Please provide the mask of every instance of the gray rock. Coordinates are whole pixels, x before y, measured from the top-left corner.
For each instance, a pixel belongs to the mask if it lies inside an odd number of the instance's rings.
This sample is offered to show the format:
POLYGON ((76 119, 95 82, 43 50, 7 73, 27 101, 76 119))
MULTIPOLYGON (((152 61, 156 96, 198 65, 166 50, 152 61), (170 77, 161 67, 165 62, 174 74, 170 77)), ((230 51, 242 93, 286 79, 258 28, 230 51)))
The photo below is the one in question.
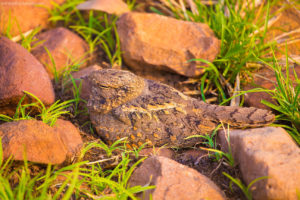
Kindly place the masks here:
MULTIPOLYGON (((229 134, 230 142, 231 149, 235 160, 240 167, 244 181, 248 184, 255 179, 264 176, 268 176, 268 179, 261 180, 255 183, 252 189, 253 198, 257 200, 297 200, 297 190, 300 191, 300 150, 293 140, 285 130, 281 128, 269 127, 263 127, 265 128, 260 128, 244 130, 230 130, 229 134)), ((228 143, 226 139, 228 134, 223 131, 219 131, 218 137, 222 145, 224 151, 228 150, 228 143)))

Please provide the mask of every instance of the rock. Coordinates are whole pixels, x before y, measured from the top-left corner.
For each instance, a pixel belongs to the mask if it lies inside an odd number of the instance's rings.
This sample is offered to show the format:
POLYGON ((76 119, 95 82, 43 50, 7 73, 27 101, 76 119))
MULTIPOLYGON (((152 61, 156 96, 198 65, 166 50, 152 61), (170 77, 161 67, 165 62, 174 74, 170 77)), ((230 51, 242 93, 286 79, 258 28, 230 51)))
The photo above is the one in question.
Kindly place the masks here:
POLYGON ((219 40, 214 35, 211 29, 205 24, 183 21, 178 20, 168 17, 156 14, 144 13, 137 13, 132 12, 121 15, 117 23, 117 29, 120 39, 124 60, 127 65, 137 71, 152 70, 163 70, 172 71, 185 76, 191 77, 200 75, 204 70, 196 67, 201 63, 191 62, 187 62, 188 60, 196 58, 201 58, 209 61, 213 61, 219 52, 220 44, 219 40))
POLYGON ((4 37, 1 37, 0 40, 0 113, 9 114, 15 113, 16 106, 21 98, 24 94, 23 91, 27 91, 33 94, 39 98, 44 104, 49 105, 55 102, 55 96, 53 87, 50 79, 47 73, 42 65, 28 52, 20 45, 15 43, 4 37))
MULTIPOLYGON (((6 33, 7 27, 11 26, 10 30, 10 34, 13 36, 30 30, 35 28, 39 26, 45 27, 47 25, 48 21, 49 14, 47 8, 53 8, 53 4, 48 0, 0 0, 0 14, 1 12, 0 19, 0 34, 6 33)), ((54 3, 60 4, 64 2, 64 0, 53 0, 54 3)))
MULTIPOLYGON (((258 72, 253 74, 253 79, 252 83, 250 83, 242 88, 246 91, 255 88, 260 87, 265 89, 274 90, 277 84, 276 76, 274 70, 266 67, 262 68, 258 72)), ((274 104, 276 102, 268 93, 264 92, 255 92, 251 93, 246 93, 245 96, 245 105, 247 106, 254 107, 271 110, 269 107, 261 103, 261 100, 265 100, 270 102, 274 104)), ((300 77, 300 65, 295 65, 295 67, 294 68, 290 67, 289 71, 291 80, 295 80, 293 69, 295 69, 296 74, 300 77)), ((285 76, 286 72, 285 69, 283 69, 282 72, 285 76)))
POLYGON ((63 143, 67 150, 67 158, 70 158, 71 161, 74 157, 79 151, 83 144, 80 134, 79 130, 70 122, 65 120, 59 119, 58 119, 55 124, 53 128, 54 128, 56 132, 58 132, 61 139, 63 143))
POLYGON ((78 5, 77 8, 79 10, 94 10, 106 12, 110 14, 122 15, 120 14, 122 14, 130 11, 127 4, 124 1, 120 0, 88 0, 90 1, 86 1, 78 5))
POLYGON ((19 120, 21 121, 8 122, 0 125, 0 137, 2 138, 3 154, 5 159, 12 155, 14 160, 18 160, 20 161, 24 160, 24 155, 25 153, 28 161, 46 164, 61 164, 64 162, 70 162, 79 151, 83 143, 82 142, 78 129, 69 122, 62 120, 58 120, 55 127, 51 127, 41 121, 33 120, 19 120))
MULTIPOLYGON (((88 45, 84 40, 74 33, 67 29, 62 27, 52 29, 36 36, 37 40, 36 43, 41 42, 41 43, 32 49, 31 53, 42 63, 43 63, 50 77, 53 78, 54 76, 54 67, 48 54, 45 48, 47 48, 52 56, 55 63, 56 70, 60 75, 63 71, 67 70, 66 67, 72 64, 77 63, 81 63, 87 58, 88 54, 88 49, 89 49, 88 45)), ((83 69, 84 65, 81 65, 79 67, 83 69)))
POLYGON ((142 185, 154 185, 157 187, 154 189, 145 191, 145 195, 143 194, 138 194, 138 197, 144 199, 150 199, 150 195, 152 195, 152 199, 159 200, 163 199, 166 200, 171 200, 210 199, 217 200, 221 199, 225 199, 223 192, 209 179, 195 170, 164 157, 155 156, 147 159, 140 167, 135 170, 131 177, 129 182, 130 186, 142 185))
MULTIPOLYGON (((299 148, 285 130, 281 128, 269 127, 261 128, 243 130, 230 130, 229 134, 230 138, 230 145, 235 160, 239 165, 244 180, 247 185, 255 179, 264 176, 268 176, 268 179, 261 180, 255 183, 252 188, 252 193, 255 200, 266 200, 270 199, 283 200, 287 199, 292 200, 297 200, 297 190, 300 191, 300 150, 299 148)), ((219 131, 218 137, 221 142, 222 150, 225 151, 228 149, 228 144, 225 138, 229 135, 223 131, 219 131)))
POLYGON ((172 159, 173 158, 175 154, 173 150, 168 148, 157 148, 153 147, 155 148, 147 148, 143 149, 139 152, 139 156, 160 156, 172 159))
MULTIPOLYGON (((296 7, 293 2, 289 2, 290 5, 286 5, 284 9, 279 12, 277 9, 276 19, 272 23, 268 22, 272 25, 268 28, 268 30, 266 34, 265 43, 274 41, 275 40, 278 48, 275 51, 276 58, 285 61, 285 57, 286 47, 287 46, 288 53, 289 57, 290 57, 299 61, 300 51, 300 32, 298 31, 300 27, 300 15, 299 8, 296 7)), ((272 56, 272 52, 271 54, 270 56, 272 56)), ((284 7, 283 6, 278 8, 284 7)))
MULTIPOLYGON (((81 98, 87 101, 89 98, 91 92, 90 87, 91 89, 91 84, 89 79, 88 78, 88 77, 91 73, 101 69, 103 68, 95 64, 91 66, 76 72, 73 72, 72 75, 75 80, 77 87, 79 87, 81 81, 81 98)), ((71 83, 71 88, 73 85, 71 81, 71 83)))

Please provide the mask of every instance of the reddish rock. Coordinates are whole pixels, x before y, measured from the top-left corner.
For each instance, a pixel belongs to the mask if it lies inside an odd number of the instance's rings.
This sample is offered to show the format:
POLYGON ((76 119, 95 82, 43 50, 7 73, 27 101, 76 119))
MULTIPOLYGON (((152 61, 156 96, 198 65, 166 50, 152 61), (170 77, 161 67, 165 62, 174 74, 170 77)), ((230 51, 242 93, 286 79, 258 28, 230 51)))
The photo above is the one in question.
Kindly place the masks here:
MULTIPOLYGON (((55 63, 56 71, 60 74, 65 70, 68 65, 75 63, 83 63, 85 59, 87 59, 88 53, 88 49, 89 49, 88 45, 84 40, 74 33, 67 29, 62 27, 60 27, 45 32, 37 35, 37 43, 41 42, 40 44, 33 48, 31 52, 40 62, 44 64, 50 77, 53 78, 54 76, 54 67, 48 54, 45 48, 47 48, 52 56, 55 63)), ((83 64, 79 66, 81 68, 85 66, 83 64)))
MULTIPOLYGON (((239 165, 243 178, 247 186, 254 179, 264 176, 268 176, 268 179, 261 180, 255 183, 251 189, 254 199, 259 200, 287 200, 285 199, 293 200, 297 200, 297 191, 300 191, 300 150, 293 140, 283 128, 265 127, 263 128, 259 128, 244 130, 230 130, 229 134, 230 140, 230 144, 234 159, 239 165)), ((225 135, 224 131, 219 131, 218 137, 221 143, 222 149, 224 151, 228 150, 228 143, 225 137, 229 137, 227 132, 225 135)))
POLYGON ((55 96, 52 84, 50 79, 47 73, 42 65, 28 52, 20 45, 15 43, 4 37, 0 37, 0 112, 3 113, 10 114, 15 112, 16 106, 21 98, 24 94, 23 91, 27 91, 33 94, 39 98, 44 104, 49 105, 55 102, 55 96))
MULTIPOLYGON (((48 23, 49 14, 47 8, 53 8, 53 4, 48 0, 0 0, 0 34, 5 33, 8 26, 11 26, 10 33, 12 35, 19 35, 19 34, 30 30, 38 26, 45 27, 48 23)), ((60 4, 64 2, 64 0, 51 0, 56 3, 60 4)))
POLYGON ((25 153, 28 161, 47 164, 49 163, 54 164, 61 164, 66 161, 70 161, 79 151, 82 145, 82 141, 78 130, 69 122, 62 120, 57 121, 56 127, 51 127, 41 121, 33 120, 19 120, 21 121, 9 122, 0 125, 0 137, 2 138, 3 154, 5 159, 12 155, 14 160, 18 160, 23 161, 25 153))
MULTIPOLYGON (((299 62, 300 48, 300 32, 298 31, 300 27, 300 16, 299 7, 297 9, 293 2, 289 2, 290 6, 284 6, 284 9, 279 12, 277 11, 276 19, 268 29, 265 40, 267 44, 267 42, 271 42, 275 40, 277 43, 277 49, 275 49, 275 54, 277 59, 281 59, 285 60, 286 54, 285 56, 286 49, 286 45, 287 47, 289 57, 298 58, 299 62)), ((283 7, 278 7, 281 9, 283 7)), ((272 52, 271 54, 270 56, 272 56, 272 52)))
POLYGON ((70 159, 66 161, 72 161, 74 157, 79 151, 83 144, 79 131, 71 122, 64 120, 58 119, 53 127, 55 130, 55 131, 59 133, 59 137, 60 137, 63 143, 66 148, 67 152, 67 158, 70 159))
POLYGON ((161 147, 162 148, 153 147, 155 148, 148 148, 142 149, 139 153, 140 156, 160 156, 172 159, 173 158, 175 153, 174 152, 172 149, 165 148, 161 147))
MULTIPOLYGON (((91 92, 91 84, 88 78, 88 77, 91 73, 95 71, 100 70, 103 68, 97 65, 93 65, 91 66, 76 72, 72 73, 72 75, 75 80, 77 87, 79 87, 81 81, 81 98, 85 100, 88 100, 91 92)), ((73 86, 72 82, 71 84, 71 88, 73 86)))
POLYGON ((183 21, 168 17, 156 14, 144 13, 137 13, 131 12, 121 15, 117 23, 117 29, 120 39, 124 60, 127 65, 137 71, 152 70, 165 70, 175 72, 182 75, 190 77, 196 76, 201 74, 204 70, 197 67, 200 63, 186 61, 196 58, 201 58, 209 61, 213 61, 219 52, 220 44, 219 40, 214 35, 211 29, 205 24, 183 21))
POLYGON ((143 185, 154 185, 157 187, 154 189, 145 191, 145 194, 139 194, 138 197, 144 199, 150 199, 150 195, 151 193, 152 199, 159 200, 163 199, 168 200, 179 200, 202 199, 212 199, 214 200, 225 199, 223 192, 209 179, 195 170, 164 157, 155 156, 147 159, 139 168, 134 171, 130 180, 130 186, 143 185))
MULTIPOLYGON (((277 82, 275 72, 274 70, 266 67, 264 67, 256 73, 253 74, 253 82, 247 85, 242 89, 246 91, 251 89, 260 87, 266 89, 272 90, 276 88, 277 82)), ((245 105, 249 106, 250 107, 256 107, 258 108, 272 110, 269 107, 261 103, 261 100, 265 100, 270 102, 274 104, 276 102, 268 93, 264 92, 253 92, 245 94, 245 105)), ((295 68, 290 67, 289 71, 290 73, 290 78, 291 80, 295 80, 293 68, 295 70, 299 78, 300 76, 300 65, 296 65, 295 68)), ((285 76, 286 72, 287 71, 283 70, 282 72, 285 76)))

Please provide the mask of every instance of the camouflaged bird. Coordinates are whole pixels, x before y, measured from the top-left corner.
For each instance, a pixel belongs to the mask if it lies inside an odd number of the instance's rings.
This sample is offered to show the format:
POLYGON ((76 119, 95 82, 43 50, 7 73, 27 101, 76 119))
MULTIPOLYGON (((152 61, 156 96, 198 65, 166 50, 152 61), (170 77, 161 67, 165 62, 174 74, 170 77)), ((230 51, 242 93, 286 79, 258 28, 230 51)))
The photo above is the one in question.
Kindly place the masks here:
POLYGON ((141 145, 147 141, 150 145, 160 146, 164 145, 176 147, 186 147, 194 145, 199 139, 195 138, 191 139, 186 139, 188 136, 200 134, 208 134, 212 132, 220 122, 228 124, 233 127, 257 127, 269 124, 274 121, 274 116, 270 111, 259 109, 253 107, 247 108, 211 105, 187 96, 175 89, 167 85, 150 80, 144 79, 128 71, 109 69, 104 69, 95 72, 88 77, 92 85, 90 98, 88 102, 88 107, 91 120, 98 134, 108 142, 112 142, 123 137, 128 137, 130 142, 131 146, 136 147, 141 145))

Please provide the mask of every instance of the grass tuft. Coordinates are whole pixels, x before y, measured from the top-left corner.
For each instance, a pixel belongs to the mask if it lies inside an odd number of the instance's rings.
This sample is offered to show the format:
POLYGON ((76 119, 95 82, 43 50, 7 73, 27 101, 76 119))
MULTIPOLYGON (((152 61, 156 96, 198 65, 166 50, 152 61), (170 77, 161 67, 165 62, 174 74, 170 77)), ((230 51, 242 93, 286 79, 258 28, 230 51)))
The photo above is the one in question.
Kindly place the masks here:
POLYGON ((279 113, 276 117, 276 119, 282 121, 284 125, 278 125, 285 128, 294 139, 300 146, 300 80, 297 75, 295 68, 289 66, 287 51, 286 48, 286 56, 285 73, 281 64, 280 66, 274 54, 273 64, 265 63, 265 64, 274 69, 277 84, 274 90, 265 90, 277 103, 273 103, 263 100, 261 102, 273 109, 279 113), (293 74, 294 80, 291 79, 289 75, 293 74))
POLYGON ((26 91, 24 91, 25 95, 23 96, 19 102, 15 113, 13 117, 8 116, 6 115, 0 114, 0 120, 8 122, 13 121, 24 120, 35 119, 39 119, 43 121, 45 123, 51 126, 53 126, 59 117, 66 114, 69 114, 69 111, 64 110, 71 106, 74 100, 70 100, 60 103, 59 100, 47 108, 40 99, 33 94, 26 91), (34 100, 34 102, 32 103, 27 104, 23 104, 23 102, 26 97, 26 96, 34 100), (34 112, 38 111, 39 114, 35 115, 35 117, 32 117, 32 111, 34 111, 34 112))
POLYGON ((247 200, 251 200, 253 199, 252 197, 251 188, 253 185, 254 184, 259 181, 264 179, 268 179, 268 177, 266 176, 259 177, 250 182, 248 186, 246 186, 241 182, 242 181, 236 178, 234 178, 225 172, 223 172, 223 175, 230 179, 231 183, 230 181, 230 188, 232 188, 232 183, 235 183, 242 191, 247 199, 247 200))
MULTIPOLYGON (((54 3, 54 8, 49 11, 51 16, 49 20, 55 24, 59 23, 63 23, 64 26, 72 29, 84 38, 87 42, 90 48, 89 53, 91 54, 96 51, 98 46, 104 51, 111 65, 113 66, 117 65, 120 66, 122 65, 122 61, 120 45, 118 34, 116 30, 116 22, 118 18, 117 16, 109 15, 105 13, 98 11, 81 12, 75 7, 79 4, 83 2, 83 0, 67 0, 63 5, 59 5, 54 3)), ((135 1, 128 1, 129 5, 133 6, 135 1)))

